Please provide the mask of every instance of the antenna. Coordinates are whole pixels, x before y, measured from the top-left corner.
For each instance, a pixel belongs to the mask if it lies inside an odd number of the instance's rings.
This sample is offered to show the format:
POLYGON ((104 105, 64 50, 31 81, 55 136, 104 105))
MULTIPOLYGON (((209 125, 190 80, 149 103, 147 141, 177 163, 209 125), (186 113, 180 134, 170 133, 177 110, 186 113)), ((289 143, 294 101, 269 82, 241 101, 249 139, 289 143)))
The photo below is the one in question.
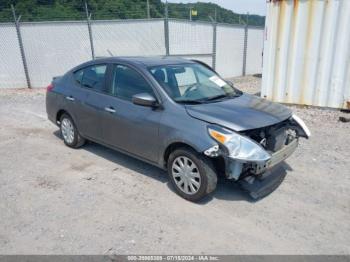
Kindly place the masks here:
POLYGON ((107 51, 112 58, 114 56, 112 52, 108 49, 107 50, 107 51))

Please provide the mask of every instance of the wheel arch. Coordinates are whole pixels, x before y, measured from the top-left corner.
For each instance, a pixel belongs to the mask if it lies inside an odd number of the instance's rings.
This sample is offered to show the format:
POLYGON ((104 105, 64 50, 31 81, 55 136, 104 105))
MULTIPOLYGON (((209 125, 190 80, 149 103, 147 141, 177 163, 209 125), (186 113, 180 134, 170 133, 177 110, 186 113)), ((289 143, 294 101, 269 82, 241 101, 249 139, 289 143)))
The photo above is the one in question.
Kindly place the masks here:
POLYGON ((66 114, 70 116, 71 118, 71 115, 67 112, 68 111, 64 109, 60 109, 56 114, 56 119, 55 119, 57 124, 59 124, 60 120, 60 119, 64 113, 65 114, 66 114))
POLYGON ((60 118, 61 118, 63 114, 67 114, 70 118, 71 117, 74 122, 74 123, 77 127, 77 123, 78 124, 74 115, 72 114, 67 110, 63 108, 61 108, 61 109, 57 111, 56 116, 56 122, 59 126, 60 118))
POLYGON ((163 153, 162 164, 160 165, 164 168, 168 167, 167 166, 167 163, 170 155, 173 151, 179 148, 186 148, 194 151, 200 154, 203 154, 203 156, 209 159, 212 163, 215 168, 216 171, 220 174, 225 174, 226 164, 226 163, 223 157, 221 156, 214 158, 207 157, 204 153, 203 149, 201 147, 201 149, 197 147, 190 143, 183 141, 174 141, 168 145, 163 153))
POLYGON ((163 166, 166 167, 167 163, 168 160, 171 153, 172 152, 177 149, 180 148, 186 148, 194 151, 198 153, 203 153, 199 149, 189 143, 182 141, 174 141, 167 146, 163 153, 163 166))

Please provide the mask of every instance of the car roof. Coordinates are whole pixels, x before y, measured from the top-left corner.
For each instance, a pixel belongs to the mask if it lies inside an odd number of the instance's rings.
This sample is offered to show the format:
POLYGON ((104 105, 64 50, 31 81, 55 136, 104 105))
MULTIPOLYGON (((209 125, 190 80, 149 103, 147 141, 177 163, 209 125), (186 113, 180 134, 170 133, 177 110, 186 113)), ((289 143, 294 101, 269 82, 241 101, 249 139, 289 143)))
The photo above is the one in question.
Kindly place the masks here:
POLYGON ((153 57, 108 57, 98 58, 93 62, 98 62, 98 63, 102 62, 111 63, 126 62, 137 66, 151 67, 155 66, 168 65, 185 64, 189 64, 196 63, 190 60, 178 57, 164 56, 155 56, 153 57))

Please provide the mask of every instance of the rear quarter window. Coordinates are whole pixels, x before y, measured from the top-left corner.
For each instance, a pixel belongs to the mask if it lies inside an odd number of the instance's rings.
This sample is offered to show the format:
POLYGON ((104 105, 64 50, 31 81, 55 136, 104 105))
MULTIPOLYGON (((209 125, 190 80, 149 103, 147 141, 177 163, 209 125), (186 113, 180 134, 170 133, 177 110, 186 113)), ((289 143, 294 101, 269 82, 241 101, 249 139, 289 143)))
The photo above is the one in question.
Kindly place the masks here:
POLYGON ((83 75, 83 69, 82 69, 80 70, 79 70, 73 73, 74 79, 78 84, 81 84, 82 83, 83 75))
POLYGON ((105 92, 104 87, 104 82, 107 66, 108 65, 102 64, 100 65, 94 65, 86 67, 75 72, 73 74, 75 81, 83 87, 86 88, 92 89, 96 91, 103 92, 105 92))

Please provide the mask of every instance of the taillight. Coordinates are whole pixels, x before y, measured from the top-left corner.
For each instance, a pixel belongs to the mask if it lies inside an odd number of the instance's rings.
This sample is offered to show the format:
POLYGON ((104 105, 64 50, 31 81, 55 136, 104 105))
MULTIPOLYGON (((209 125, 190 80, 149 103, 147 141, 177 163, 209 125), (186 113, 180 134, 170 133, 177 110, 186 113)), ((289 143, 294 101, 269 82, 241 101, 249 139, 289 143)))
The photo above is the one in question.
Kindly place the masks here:
POLYGON ((54 87, 54 85, 52 83, 48 85, 46 89, 48 93, 49 92, 52 91, 54 87))

